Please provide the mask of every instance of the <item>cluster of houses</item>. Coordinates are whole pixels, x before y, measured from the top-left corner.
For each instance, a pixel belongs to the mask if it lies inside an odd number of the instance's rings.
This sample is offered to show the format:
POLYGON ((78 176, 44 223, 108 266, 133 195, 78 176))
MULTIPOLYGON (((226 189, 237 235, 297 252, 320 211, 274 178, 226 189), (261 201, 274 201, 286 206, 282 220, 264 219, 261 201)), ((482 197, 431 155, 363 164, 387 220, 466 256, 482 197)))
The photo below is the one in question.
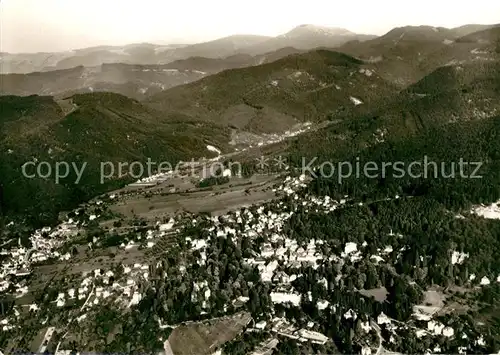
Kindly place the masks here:
MULTIPOLYGON (((328 337, 318 332, 312 331, 308 329, 300 329, 296 327, 284 318, 274 318, 269 325, 270 330, 278 335, 304 342, 308 341, 317 344, 325 345, 329 341, 328 337)), ((311 327, 313 326, 311 323, 311 327)))
POLYGON ((389 342, 394 344, 399 331, 403 334, 409 330, 413 331, 418 339, 428 337, 436 339, 433 349, 427 349, 426 354, 438 353, 442 351, 438 340, 441 338, 446 338, 451 340, 456 339, 462 340, 463 345, 458 347, 458 354, 465 354, 470 352, 470 346, 474 345, 479 346, 485 346, 486 344, 482 335, 475 336, 468 332, 468 329, 462 327, 462 325, 454 323, 446 325, 434 318, 441 308, 435 307, 414 306, 413 320, 404 323, 391 318, 382 313, 377 317, 377 328, 384 328, 389 335, 389 342), (461 329, 457 331, 457 325, 461 329))
MULTIPOLYGON (((316 247, 323 244, 323 241, 311 239, 305 247, 299 246, 296 240, 286 238, 282 232, 285 223, 293 215, 294 211, 285 211, 286 207, 283 202, 278 202, 281 212, 265 212, 262 206, 255 211, 245 208, 220 217, 209 217, 211 226, 207 229, 218 237, 232 237, 234 242, 243 237, 251 238, 263 235, 271 235, 270 242, 264 243, 261 247, 260 253, 256 253, 255 257, 245 259, 245 262, 251 265, 257 265, 262 281, 267 282, 273 287, 270 297, 273 303, 289 303, 299 306, 302 295, 293 291, 289 284, 300 275, 289 275, 281 271, 277 271, 279 260, 284 261, 289 265, 294 265, 298 268, 303 262, 315 266, 318 260, 326 258, 316 247), (272 245, 279 241, 282 246, 276 249, 272 245)), ((261 320, 255 324, 253 330, 268 330, 277 335, 284 336, 304 342, 306 341, 324 345, 330 339, 324 335, 309 329, 298 329, 283 318, 275 318, 271 320, 261 320)), ((302 176, 297 178, 287 178, 283 185, 276 188, 276 192, 292 195, 300 188, 305 186, 305 178, 302 176)), ((205 250, 209 245, 209 241, 201 239, 193 239, 188 237, 192 251, 198 251, 199 258, 198 263, 203 266, 207 260, 205 250)), ((333 210, 339 203, 328 198, 320 200, 315 198, 310 198, 307 203, 312 208, 327 212, 333 210)), ((194 289, 202 292, 204 306, 210 294, 207 283, 202 281, 195 284, 194 289)), ((262 343, 256 353, 265 353, 275 346, 277 340, 274 338, 262 343)), ((241 305, 248 301, 248 297, 241 296, 233 301, 233 305, 241 305)), ((197 299, 198 292, 193 297, 197 299)), ((340 203, 345 204, 345 200, 340 203)))
MULTIPOLYGON (((338 256, 332 253, 325 255, 321 251, 326 241, 312 238, 302 245, 283 233, 284 227, 297 210, 278 200, 276 205, 278 212, 268 211, 262 206, 256 210, 245 208, 220 217, 209 217, 211 224, 209 231, 220 237, 231 237, 235 242, 244 237, 266 236, 266 240, 252 257, 244 259, 248 265, 257 265, 262 281, 269 283, 271 290, 270 296, 273 304, 290 304, 298 306, 304 296, 294 290, 291 283, 302 276, 297 270, 305 264, 315 268, 323 261, 349 261, 353 263, 366 258, 376 262, 383 262, 385 257, 396 252, 389 244, 372 255, 367 254, 367 242, 359 245, 353 242, 346 242, 338 256)), ((141 284, 149 280, 149 265, 136 263, 132 265, 124 265, 120 279, 112 270, 95 269, 83 273, 81 284, 58 293, 54 304, 56 308, 62 308, 75 301, 85 301, 78 315, 69 321, 83 322, 91 310, 105 302, 112 302, 119 307, 127 308, 138 304, 142 297, 141 284)), ((0 294, 10 292, 20 297, 28 293, 28 286, 21 278, 30 274, 34 264, 53 259, 64 261, 71 258, 70 253, 60 254, 57 250, 82 227, 71 219, 54 229, 46 228, 36 231, 30 238, 31 245, 30 250, 19 243, 4 244, 0 252, 4 256, 0 270, 0 294)), ((460 334, 450 325, 445 325, 434 319, 433 314, 416 307, 414 317, 417 322, 426 322, 426 328, 400 323, 381 313, 376 320, 377 328, 384 328, 392 334, 391 340, 402 330, 413 329, 418 337, 436 336, 450 338, 468 336, 464 333, 460 334)), ((273 190, 279 195, 287 195, 308 211, 328 213, 346 205, 348 196, 338 202, 329 197, 300 196, 297 191, 306 186, 306 177, 302 175, 298 177, 287 177, 283 184, 273 190)), ((284 318, 277 318, 270 315, 265 319, 255 323, 253 330, 266 331, 303 342, 323 344, 329 341, 328 337, 312 330, 314 323, 310 324, 307 329, 299 329, 284 318)), ((151 249, 158 239, 170 233, 177 232, 175 219, 171 219, 147 232, 145 244, 151 249)), ((205 310, 212 292, 206 280, 194 283, 193 302, 200 302, 205 310)), ((209 246, 210 241, 188 237, 192 252, 197 251, 199 265, 205 265, 207 260, 206 250, 209 246)), ((274 348, 278 341, 276 337, 272 337, 261 344, 255 351, 255 355, 264 355, 274 348)), ((451 264, 461 264, 470 256, 466 253, 450 251, 451 264)), ((324 300, 319 300, 316 305, 319 311, 337 307, 324 300)), ((8 318, 0 320, 3 330, 10 330, 14 326, 8 318)), ((248 297, 241 296, 232 301, 233 305, 242 305, 248 301, 248 297)), ((356 319, 357 315, 352 309, 343 314, 344 319, 356 319)), ((137 246, 134 240, 120 246, 126 250, 137 246)), ((478 281, 480 285, 490 285, 490 280, 485 276, 478 281)), ((366 322, 362 325, 367 333, 372 329, 371 322, 366 322)), ((469 341, 480 345, 485 342, 481 337, 469 341)), ((38 312, 38 305, 32 304, 29 311, 38 312)), ((365 345, 363 353, 370 354, 372 349, 365 345)), ((319 281, 328 289, 328 282, 324 279, 319 281)), ((477 275, 470 275, 469 280, 474 280, 477 275)), ((99 216, 91 215, 89 221, 99 216)), ((155 176, 150 182, 163 176, 155 176)), ((441 350, 436 346, 432 352, 441 350)), ((496 281, 500 283, 500 274, 496 281)))
MULTIPOLYGON (((142 297, 141 285, 149 279, 149 265, 145 264, 136 263, 128 265, 123 265, 119 276, 113 271, 98 268, 84 271, 77 285, 73 284, 59 291, 52 305, 55 309, 67 310, 69 306, 77 310, 67 322, 74 322, 81 323, 88 317, 88 313, 105 303, 110 303, 119 308, 129 308, 139 303, 142 297), (73 307, 78 304, 77 308, 73 307)), ((46 227, 35 231, 29 238, 29 247, 23 246, 20 240, 12 240, 3 244, 0 253, 2 260, 0 270, 0 295, 10 295, 19 298, 29 294, 29 277, 35 267, 41 263, 49 261, 68 261, 73 256, 69 253, 63 253, 59 252, 66 242, 84 228, 86 223, 70 218, 55 228, 46 227)), ((35 317, 40 310, 41 305, 34 304, 26 304, 22 299, 21 306, 16 305, 9 316, 0 316, 0 330, 5 331, 10 331, 19 327, 20 322, 26 315, 35 317), (22 312, 21 308, 28 308, 28 314, 22 312)), ((170 233, 175 220, 163 224, 159 223, 157 227, 149 232, 146 238, 149 244, 151 239, 170 233)), ((97 215, 90 215, 82 219, 89 221, 96 219, 97 215)), ((50 326, 50 321, 46 319, 41 322, 50 326)), ((98 241, 89 242, 90 248, 98 241)), ((122 247, 130 247, 133 242, 122 247)), ((57 329, 53 325, 47 329, 57 329)))
MULTIPOLYGON (((326 241, 311 239, 304 245, 299 245, 297 241, 286 236, 283 232, 284 223, 291 218, 295 211, 287 209, 283 202, 277 202, 280 212, 265 211, 264 207, 258 208, 256 212, 246 209, 215 218, 211 218, 213 223, 209 229, 218 236, 232 237, 234 241, 243 237, 254 237, 266 235, 267 239, 260 247, 259 252, 244 261, 251 265, 257 265, 262 281, 267 282, 272 286, 271 301, 275 304, 290 304, 298 306, 304 296, 294 290, 290 284, 301 275, 292 271, 305 264, 315 268, 323 261, 337 261, 348 260, 353 263, 368 257, 373 263, 385 262, 387 257, 394 253, 399 257, 406 247, 396 250, 390 245, 378 249, 376 254, 367 254, 367 242, 360 245, 348 241, 339 255, 321 253, 321 247, 326 241), (285 267, 286 273, 281 266, 285 267)), ((414 316, 415 320, 426 321, 425 330, 412 324, 406 325, 391 319, 382 313, 377 320, 378 328, 383 327, 394 334, 389 341, 394 341, 397 334, 410 326, 419 338, 426 336, 452 338, 458 335, 452 325, 444 325, 416 307, 414 316)), ((304 175, 297 178, 288 177, 284 184, 275 189, 276 192, 290 196, 308 210, 327 213, 346 204, 347 196, 339 202, 325 196, 320 198, 312 196, 300 197, 296 191, 304 186, 304 175)), ((322 334, 306 329, 297 329, 286 320, 273 318, 273 320, 263 320, 254 325, 254 329, 271 331, 277 334, 302 341, 309 341, 323 344, 328 338, 322 334)), ((201 264, 207 259, 204 250, 209 244, 204 240, 190 240, 193 250, 201 251, 201 264)), ((468 254, 451 251, 451 264, 459 264, 468 258, 468 254)), ((337 305, 331 305, 325 300, 318 300, 317 305, 319 312, 329 307, 335 309, 337 305)), ((256 353, 267 353, 269 344, 273 345, 275 339, 268 339, 256 353)), ((350 309, 342 316, 346 319, 356 319, 357 313, 350 309)), ((363 353, 372 354, 373 346, 363 346, 363 353)), ((364 322, 363 327, 367 333, 372 329, 371 322, 364 322)), ((479 285, 488 285, 490 280, 485 276, 480 280, 479 285)), ((481 337, 472 341, 481 344, 481 337)), ((324 285, 327 289, 327 280, 320 280, 324 285)), ((430 349, 431 352, 439 349, 430 349)))
POLYGON ((500 219, 500 201, 496 202, 486 206, 482 205, 474 207, 472 211, 473 213, 488 219, 500 219))
POLYGON ((67 239, 76 232, 77 227, 71 220, 62 224, 53 230, 49 226, 36 231, 29 237, 30 247, 23 246, 21 239, 13 240, 3 244, 0 253, 2 260, 0 267, 0 294, 5 292, 14 293, 16 297, 23 297, 28 291, 25 280, 25 276, 31 275, 33 265, 39 263, 49 260, 69 260, 71 257, 70 253, 61 254, 57 249, 61 247, 67 239))

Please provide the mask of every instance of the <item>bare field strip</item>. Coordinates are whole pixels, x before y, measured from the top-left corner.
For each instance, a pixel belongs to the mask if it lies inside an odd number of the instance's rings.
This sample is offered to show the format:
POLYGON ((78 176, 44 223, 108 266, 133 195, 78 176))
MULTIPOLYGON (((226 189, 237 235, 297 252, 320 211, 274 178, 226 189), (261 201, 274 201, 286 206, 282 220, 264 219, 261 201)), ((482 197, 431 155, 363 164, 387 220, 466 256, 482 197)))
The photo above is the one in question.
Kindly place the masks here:
POLYGON ((242 312, 230 317, 203 322, 191 323, 174 329, 168 340, 175 355, 206 355, 214 353, 219 346, 235 338, 246 326, 251 320, 250 313, 242 312))
POLYGON ((272 190, 272 186, 275 181, 276 176, 258 176, 251 179, 236 179, 232 180, 227 184, 219 186, 215 186, 211 189, 198 189, 193 191, 164 194, 153 194, 152 196, 146 197, 144 192, 126 197, 109 207, 112 211, 123 215, 127 217, 137 216, 148 219, 155 219, 176 214, 181 210, 192 213, 209 212, 207 213, 219 214, 242 207, 270 200, 275 196, 272 190))

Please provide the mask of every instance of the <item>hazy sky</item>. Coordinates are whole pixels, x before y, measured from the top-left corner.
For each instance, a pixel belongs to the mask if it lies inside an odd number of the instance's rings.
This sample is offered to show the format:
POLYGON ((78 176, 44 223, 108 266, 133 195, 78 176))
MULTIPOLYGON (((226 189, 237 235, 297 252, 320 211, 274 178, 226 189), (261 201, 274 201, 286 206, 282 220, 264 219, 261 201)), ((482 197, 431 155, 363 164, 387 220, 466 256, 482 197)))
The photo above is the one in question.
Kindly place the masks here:
POLYGON ((414 1, 374 0, 339 1, 335 0, 251 0, 247 1, 229 0, 27 0, 0 0, 0 51, 12 52, 58 51, 105 44, 123 44, 135 42, 195 42, 213 39, 233 34, 257 34, 273 36, 284 33, 298 25, 306 23, 346 28, 357 33, 382 34, 397 26, 426 24, 436 26, 453 27, 469 23, 491 24, 500 22, 500 0, 459 1, 455 0, 418 0, 414 1))

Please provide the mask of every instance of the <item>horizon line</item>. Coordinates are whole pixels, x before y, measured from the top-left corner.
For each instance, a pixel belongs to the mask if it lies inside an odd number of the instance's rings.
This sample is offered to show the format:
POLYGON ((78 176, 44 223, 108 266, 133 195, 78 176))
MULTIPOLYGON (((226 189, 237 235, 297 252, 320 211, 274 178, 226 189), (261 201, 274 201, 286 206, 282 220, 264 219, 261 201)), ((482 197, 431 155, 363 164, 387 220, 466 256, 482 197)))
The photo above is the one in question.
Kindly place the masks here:
MULTIPOLYGON (((12 51, 2 51, 0 46, 0 54, 7 54, 17 55, 28 54, 45 54, 71 52, 88 49, 103 47, 120 47, 136 45, 145 45, 147 44, 161 47, 162 46, 188 46, 211 42, 237 36, 245 36, 268 37, 269 40, 286 34, 297 28, 305 26, 312 26, 333 29, 341 29, 346 30, 354 34, 359 35, 375 36, 376 39, 382 37, 395 29, 410 27, 426 27, 447 29, 450 30, 466 26, 500 26, 500 23, 467 23, 454 27, 436 26, 424 24, 416 25, 409 25, 397 26, 390 29, 382 34, 362 33, 354 32, 346 28, 329 25, 307 23, 303 23, 293 27, 289 31, 274 36, 270 35, 264 35, 249 33, 235 33, 222 36, 218 36, 211 39, 203 40, 194 40, 190 41, 179 38, 175 39, 175 38, 170 41, 158 39, 154 40, 148 40, 127 42, 123 42, 120 44, 98 44, 85 47, 79 47, 65 50, 51 51, 22 51, 18 52, 12 51)), ((5 33, 0 34, 0 39, 5 33)))

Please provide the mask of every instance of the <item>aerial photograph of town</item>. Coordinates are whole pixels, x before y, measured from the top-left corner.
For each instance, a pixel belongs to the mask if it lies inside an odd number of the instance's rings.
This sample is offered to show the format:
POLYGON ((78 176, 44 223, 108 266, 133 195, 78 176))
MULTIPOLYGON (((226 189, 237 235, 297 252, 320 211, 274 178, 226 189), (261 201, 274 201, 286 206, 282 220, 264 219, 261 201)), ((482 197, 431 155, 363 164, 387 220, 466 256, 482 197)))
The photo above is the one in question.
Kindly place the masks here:
POLYGON ((1 0, 0 5, 0 354, 309 355, 500 354, 500 2, 482 0, 464 4, 447 0, 398 3, 388 0, 337 2, 332 0, 231 2, 226 0, 172 2, 163 0, 1 0))

